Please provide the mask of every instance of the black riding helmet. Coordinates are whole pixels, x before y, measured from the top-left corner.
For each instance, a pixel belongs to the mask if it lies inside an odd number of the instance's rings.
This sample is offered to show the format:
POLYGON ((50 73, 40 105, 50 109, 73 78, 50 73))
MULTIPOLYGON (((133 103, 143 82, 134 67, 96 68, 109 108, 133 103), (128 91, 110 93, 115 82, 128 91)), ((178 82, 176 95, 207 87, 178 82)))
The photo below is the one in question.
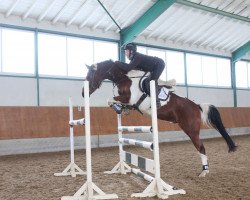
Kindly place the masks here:
POLYGON ((131 50, 135 52, 137 51, 137 47, 136 44, 132 43, 128 43, 122 48, 125 50, 131 50))

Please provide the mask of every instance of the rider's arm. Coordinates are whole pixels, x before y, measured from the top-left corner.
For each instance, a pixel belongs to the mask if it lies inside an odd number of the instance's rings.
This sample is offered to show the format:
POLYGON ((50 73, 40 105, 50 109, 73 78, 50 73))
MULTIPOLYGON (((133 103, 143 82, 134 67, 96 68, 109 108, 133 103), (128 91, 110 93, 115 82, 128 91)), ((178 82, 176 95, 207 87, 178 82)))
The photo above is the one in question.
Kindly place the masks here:
POLYGON ((141 59, 139 55, 137 54, 136 53, 134 57, 129 64, 117 61, 115 63, 119 65, 117 66, 127 72, 129 72, 129 71, 134 69, 138 66, 141 61, 141 59))
POLYGON ((115 63, 117 66, 118 67, 126 72, 128 72, 127 69, 127 67, 129 64, 123 62, 117 61, 115 61, 115 63))

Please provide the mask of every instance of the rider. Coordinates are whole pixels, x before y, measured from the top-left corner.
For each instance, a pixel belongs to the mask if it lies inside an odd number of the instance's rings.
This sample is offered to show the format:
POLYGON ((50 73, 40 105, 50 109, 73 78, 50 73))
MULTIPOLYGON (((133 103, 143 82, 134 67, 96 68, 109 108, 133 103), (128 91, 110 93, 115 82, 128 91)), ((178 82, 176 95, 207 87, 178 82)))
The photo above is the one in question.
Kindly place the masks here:
MULTIPOLYGON (((117 66, 126 72, 128 72, 131 70, 140 70, 146 72, 150 72, 150 77, 149 75, 148 81, 154 80, 156 84, 156 89, 158 85, 158 80, 165 67, 165 64, 163 60, 157 57, 150 56, 142 54, 137 52, 137 46, 133 43, 127 43, 123 48, 125 51, 126 57, 130 60, 129 64, 117 61, 116 60, 117 66)), ((157 105, 158 109, 160 106, 160 100, 158 99, 158 95, 156 95, 157 105)))

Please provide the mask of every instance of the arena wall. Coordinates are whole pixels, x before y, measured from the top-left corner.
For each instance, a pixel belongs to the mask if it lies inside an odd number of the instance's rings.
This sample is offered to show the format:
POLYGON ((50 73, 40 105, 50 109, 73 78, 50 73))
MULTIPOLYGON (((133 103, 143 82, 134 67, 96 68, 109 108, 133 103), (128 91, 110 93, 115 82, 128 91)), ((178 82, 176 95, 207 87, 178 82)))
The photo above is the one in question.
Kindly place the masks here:
MULTIPOLYGON (((68 107, 0 107, 0 140, 11 139, 43 138, 58 137, 67 137, 69 134, 69 128, 68 124, 69 118, 68 107)), ((111 108, 99 107, 91 107, 91 127, 92 135, 105 135, 117 133, 117 125, 116 114, 111 108)), ((221 107, 219 110, 226 128, 245 127, 250 126, 250 107, 242 108, 235 108, 221 107)), ((129 125, 150 125, 150 117, 142 115, 134 111, 129 115, 123 117, 123 123, 129 125)), ((181 130, 178 125, 159 120, 159 131, 179 131, 181 130)), ((74 119, 84 118, 82 108, 80 112, 77 107, 74 107, 74 119)), ((75 127, 75 135, 79 136, 83 135, 83 127, 75 127)))
MULTIPOLYGON (((69 96, 73 96, 73 105, 83 105, 83 99, 81 95, 83 84, 83 79, 71 79, 44 77, 34 78, 36 77, 8 77, 0 76, 0 91, 3 91, 0 100, 0 106, 68 106, 68 100, 69 96)), ((234 107, 234 97, 232 88, 218 88, 190 86, 177 86, 175 92, 178 95, 189 98, 197 103, 211 103, 218 107, 234 107)), ((118 93, 111 82, 103 82, 99 90, 92 94, 90 98, 90 105, 96 107, 107 107, 107 100, 111 98, 118 93)), ((236 95, 237 99, 237 107, 250 107, 250 89, 237 89, 236 95)))

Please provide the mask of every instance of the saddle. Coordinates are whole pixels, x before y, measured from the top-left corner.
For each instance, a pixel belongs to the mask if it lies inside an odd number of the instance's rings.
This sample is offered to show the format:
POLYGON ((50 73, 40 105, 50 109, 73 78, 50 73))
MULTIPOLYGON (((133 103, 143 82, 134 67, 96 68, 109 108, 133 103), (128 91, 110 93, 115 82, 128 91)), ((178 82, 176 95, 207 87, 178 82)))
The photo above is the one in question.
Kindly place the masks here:
MULTIPOLYGON (((176 82, 173 78, 172 80, 163 82, 165 81, 159 80, 160 84, 157 84, 156 93, 156 94, 158 97, 157 106, 158 108, 161 107, 160 101, 167 101, 167 100, 169 97, 170 92, 173 92, 174 90, 173 86, 177 85, 176 84, 176 82)), ((139 106, 144 100, 147 96, 150 96, 150 77, 147 77, 146 74, 148 73, 145 73, 141 78, 139 82, 139 87, 142 93, 143 93, 142 95, 136 103, 136 104, 133 105, 133 108, 142 114, 142 113, 139 108, 139 106)))
MULTIPOLYGON (((174 79, 172 79, 168 81, 164 81, 159 79, 158 82, 158 84, 156 90, 156 95, 158 95, 159 100, 164 101, 165 101, 169 98, 168 97, 169 92, 174 92, 175 90, 174 86, 176 86, 176 80, 174 79)), ((140 90, 147 95, 150 96, 150 80, 148 76, 147 78, 145 73, 144 76, 140 79, 139 86, 140 90)))
MULTIPOLYGON (((116 113, 121 114, 124 110, 125 112, 125 114, 130 112, 128 111, 132 109, 139 111, 138 112, 142 114, 143 114, 139 108, 140 105, 144 100, 147 96, 150 96, 150 77, 149 77, 146 72, 140 79, 139 83, 139 87, 141 91, 143 94, 142 95, 137 102, 133 105, 127 105, 119 104, 115 103, 110 105, 116 112, 116 113)), ((161 101, 167 101, 171 92, 172 92, 176 89, 173 87, 177 84, 176 83, 175 79, 170 79, 172 80, 166 81, 158 80, 158 84, 156 90, 156 95, 158 95, 158 99, 161 101)), ((158 102, 159 104, 161 103, 159 102, 158 102)))

